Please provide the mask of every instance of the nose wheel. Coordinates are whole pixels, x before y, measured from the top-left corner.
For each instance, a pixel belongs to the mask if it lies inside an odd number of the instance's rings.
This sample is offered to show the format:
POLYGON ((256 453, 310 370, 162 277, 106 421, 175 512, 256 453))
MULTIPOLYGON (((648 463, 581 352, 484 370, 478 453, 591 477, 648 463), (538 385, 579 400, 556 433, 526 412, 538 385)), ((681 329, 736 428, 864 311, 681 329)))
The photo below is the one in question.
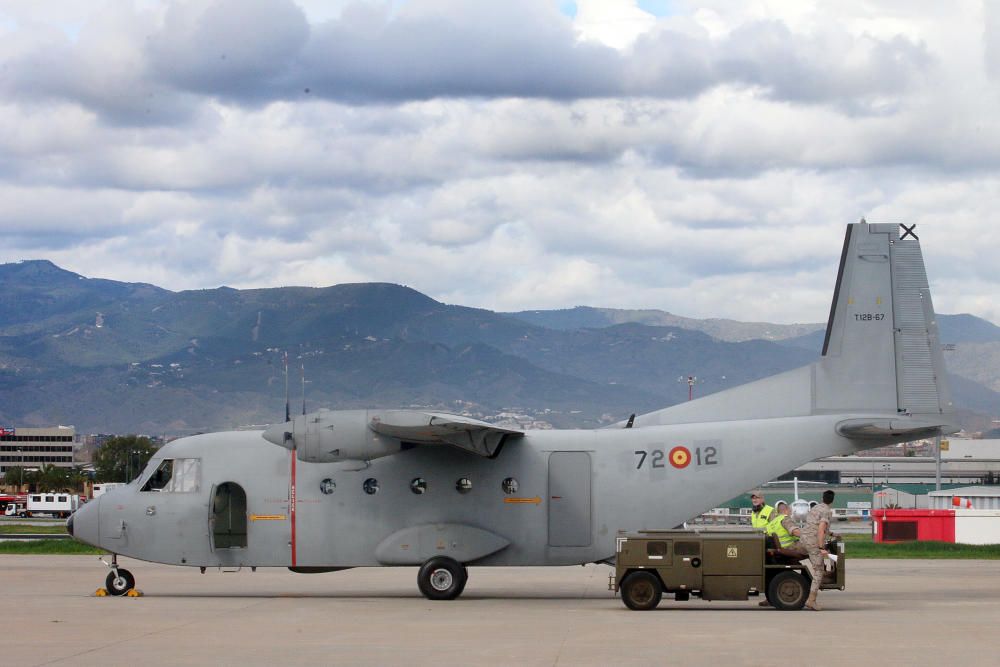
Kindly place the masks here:
POLYGON ((118 567, 116 553, 112 557, 112 562, 108 563, 101 559, 110 569, 105 581, 105 588, 110 595, 115 596, 123 596, 135 588, 135 579, 131 572, 124 568, 118 567))
POLYGON ((112 596, 121 596, 126 594, 135 587, 135 579, 131 572, 123 568, 117 568, 117 572, 113 571, 109 573, 106 579, 106 589, 112 596))

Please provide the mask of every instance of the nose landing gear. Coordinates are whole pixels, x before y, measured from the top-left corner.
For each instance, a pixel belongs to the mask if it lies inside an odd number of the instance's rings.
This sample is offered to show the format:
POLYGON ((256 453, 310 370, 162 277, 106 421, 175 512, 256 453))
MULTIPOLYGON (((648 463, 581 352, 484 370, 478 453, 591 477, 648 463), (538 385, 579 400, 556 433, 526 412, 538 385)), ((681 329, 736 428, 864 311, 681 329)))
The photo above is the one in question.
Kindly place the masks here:
POLYGON ((131 572, 124 568, 120 568, 117 563, 117 554, 112 554, 112 560, 110 564, 101 557, 101 561, 112 570, 108 574, 105 583, 105 589, 107 593, 113 596, 121 596, 129 594, 129 592, 135 590, 135 579, 131 572))

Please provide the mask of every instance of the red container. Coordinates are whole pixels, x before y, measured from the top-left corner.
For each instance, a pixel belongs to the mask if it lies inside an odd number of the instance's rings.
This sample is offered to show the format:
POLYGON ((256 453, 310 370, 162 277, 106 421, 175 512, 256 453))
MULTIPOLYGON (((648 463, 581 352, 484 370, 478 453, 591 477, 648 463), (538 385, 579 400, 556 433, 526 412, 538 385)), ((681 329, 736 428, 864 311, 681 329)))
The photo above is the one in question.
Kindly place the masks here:
POLYGON ((907 509, 891 509, 889 510, 872 510, 873 526, 873 542, 884 543, 914 541, 938 541, 955 543, 955 510, 907 509))

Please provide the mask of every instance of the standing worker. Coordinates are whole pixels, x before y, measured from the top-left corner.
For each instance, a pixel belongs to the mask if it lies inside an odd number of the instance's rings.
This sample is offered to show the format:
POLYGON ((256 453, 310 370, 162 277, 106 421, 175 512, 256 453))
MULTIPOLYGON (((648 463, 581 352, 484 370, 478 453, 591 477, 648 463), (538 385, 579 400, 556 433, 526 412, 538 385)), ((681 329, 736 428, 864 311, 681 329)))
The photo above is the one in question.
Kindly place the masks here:
POLYGON ((834 501, 835 495, 832 490, 826 490, 822 496, 822 502, 810 509, 800 533, 800 543, 808 555, 811 568, 812 580, 809 596, 805 604, 806 608, 817 611, 822 610, 817 601, 817 596, 824 573, 824 558, 829 554, 825 547, 832 515, 830 504, 834 501))
POLYGON ((758 491, 753 491, 750 496, 753 509, 751 516, 751 524, 753 528, 766 529, 772 517, 773 507, 765 504, 762 492, 758 491))

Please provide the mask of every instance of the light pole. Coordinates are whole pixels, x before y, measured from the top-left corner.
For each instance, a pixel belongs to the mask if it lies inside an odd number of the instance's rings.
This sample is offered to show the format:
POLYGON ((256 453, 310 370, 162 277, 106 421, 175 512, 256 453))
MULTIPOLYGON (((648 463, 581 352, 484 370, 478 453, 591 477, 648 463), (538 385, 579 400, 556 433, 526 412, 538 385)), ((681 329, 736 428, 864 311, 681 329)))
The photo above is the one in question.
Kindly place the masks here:
POLYGON ((690 375, 686 377, 682 376, 677 379, 679 383, 687 382, 689 389, 689 394, 688 401, 693 400, 693 389, 694 385, 698 382, 698 378, 690 375))
POLYGON ((19 480, 18 493, 19 495, 23 486, 23 450, 20 448, 18 448, 19 460, 19 480))

